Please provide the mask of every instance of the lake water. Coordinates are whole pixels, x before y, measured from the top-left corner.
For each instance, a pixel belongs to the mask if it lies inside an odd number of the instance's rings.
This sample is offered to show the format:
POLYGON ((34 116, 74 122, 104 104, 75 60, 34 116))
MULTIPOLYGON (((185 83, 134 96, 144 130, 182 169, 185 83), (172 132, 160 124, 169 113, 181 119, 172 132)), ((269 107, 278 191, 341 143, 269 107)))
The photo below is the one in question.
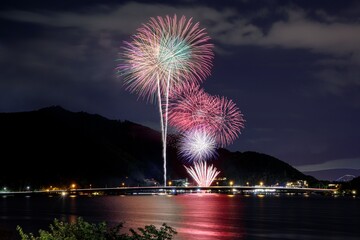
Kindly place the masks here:
POLYGON ((9 230, 14 231, 16 224, 22 226, 25 231, 37 232, 39 228, 46 229, 55 217, 62 220, 73 221, 81 215, 86 221, 97 222, 106 221, 111 225, 121 222, 125 222, 125 226, 134 228, 150 224, 160 226, 163 222, 179 231, 175 238, 180 240, 189 239, 275 239, 327 239, 360 239, 360 199, 313 196, 308 197, 298 196, 255 196, 212 194, 186 194, 182 195, 126 196, 73 197, 14 197, 0 198, 0 230, 9 230))

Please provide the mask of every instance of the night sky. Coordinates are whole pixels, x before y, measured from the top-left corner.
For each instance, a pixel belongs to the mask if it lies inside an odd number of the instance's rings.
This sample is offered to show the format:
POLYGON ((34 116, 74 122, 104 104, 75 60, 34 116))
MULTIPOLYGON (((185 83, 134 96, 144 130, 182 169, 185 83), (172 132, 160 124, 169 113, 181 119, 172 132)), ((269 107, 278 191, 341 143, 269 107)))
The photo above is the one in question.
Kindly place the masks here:
POLYGON ((360 2, 323 0, 311 1, 166 1, 27 1, 2 1, 0 8, 0 112, 29 111, 53 105, 60 105, 68 110, 97 113, 111 119, 129 120, 160 130, 157 106, 139 99, 125 90, 115 71, 118 55, 124 40, 129 40, 139 26, 151 17, 177 14, 192 17, 206 29, 215 46, 215 57, 211 75, 202 85, 207 92, 231 98, 239 106, 246 120, 246 126, 238 140, 228 148, 234 151, 256 151, 272 155, 304 171, 338 168, 360 169, 360 2))

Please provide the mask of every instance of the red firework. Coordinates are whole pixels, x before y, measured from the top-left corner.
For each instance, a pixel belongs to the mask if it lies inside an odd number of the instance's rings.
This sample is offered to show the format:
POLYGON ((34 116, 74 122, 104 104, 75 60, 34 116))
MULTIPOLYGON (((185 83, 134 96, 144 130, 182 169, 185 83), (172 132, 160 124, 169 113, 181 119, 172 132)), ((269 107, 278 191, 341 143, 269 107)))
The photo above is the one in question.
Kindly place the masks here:
MULTIPOLYGON (((184 132, 194 129, 203 128, 208 130, 210 126, 214 123, 212 120, 214 117, 220 114, 220 108, 216 107, 217 100, 216 98, 208 94, 202 89, 197 85, 193 84, 188 84, 180 88, 174 89, 170 97, 169 102, 169 109, 168 116, 169 124, 178 129, 179 131, 184 132)), ((211 129, 215 129, 212 126, 211 129)))
POLYGON ((222 147, 230 144, 237 138, 244 126, 245 121, 241 112, 234 102, 232 100, 225 97, 217 97, 216 103, 217 110, 215 114, 212 119, 213 122, 210 127, 213 129, 209 129, 216 137, 218 144, 222 147))
POLYGON ((173 126, 182 132, 184 132, 201 127, 216 137, 217 146, 223 147, 232 143, 238 136, 244 126, 245 121, 242 114, 239 109, 233 101, 224 97, 217 97, 209 95, 202 89, 200 89, 198 85, 192 84, 174 90, 170 97, 169 108, 169 124, 173 126))

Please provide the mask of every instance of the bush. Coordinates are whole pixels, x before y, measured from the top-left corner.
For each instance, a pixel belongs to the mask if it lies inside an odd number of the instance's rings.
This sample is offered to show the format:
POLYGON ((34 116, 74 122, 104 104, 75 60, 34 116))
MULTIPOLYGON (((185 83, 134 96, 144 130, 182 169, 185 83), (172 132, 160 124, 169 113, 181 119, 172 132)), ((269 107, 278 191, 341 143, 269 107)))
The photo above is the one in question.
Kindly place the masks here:
POLYGON ((53 223, 49 225, 50 231, 39 230, 39 236, 36 236, 31 233, 24 233, 23 229, 18 225, 17 228, 22 240, 171 240, 177 232, 171 227, 164 223, 159 229, 153 225, 148 225, 143 228, 138 228, 137 231, 133 229, 130 229, 130 234, 126 233, 119 233, 123 227, 123 223, 121 223, 115 227, 110 227, 104 222, 97 224, 91 223, 84 221, 80 216, 75 223, 68 223, 55 219, 53 223))

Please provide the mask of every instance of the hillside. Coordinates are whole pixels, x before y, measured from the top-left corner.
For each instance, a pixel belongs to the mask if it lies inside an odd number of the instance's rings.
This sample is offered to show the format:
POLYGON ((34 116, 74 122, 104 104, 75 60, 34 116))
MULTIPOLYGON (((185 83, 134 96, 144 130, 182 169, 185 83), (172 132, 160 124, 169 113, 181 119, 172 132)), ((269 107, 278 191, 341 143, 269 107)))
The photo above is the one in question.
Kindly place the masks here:
POLYGON ((288 164, 276 158, 269 155, 255 152, 230 152, 224 149, 219 149, 219 163, 214 163, 224 172, 226 176, 231 176, 232 179, 243 184, 247 182, 251 184, 257 184, 261 181, 267 184, 285 183, 287 181, 303 179, 311 183, 318 181, 315 178, 305 175, 288 164))
POLYGON ((340 189, 346 194, 359 194, 360 190, 360 176, 358 177, 357 177, 348 182, 342 182, 341 185, 340 189), (355 193, 354 192, 355 190, 355 193))
MULTIPOLYGON (((0 127, 2 144, 0 156, 3 170, 0 176, 0 185, 6 185, 13 188, 20 189, 29 184, 33 186, 41 186, 60 183, 66 185, 73 181, 85 186, 91 184, 95 186, 117 186, 124 181, 128 184, 142 184, 145 178, 153 178, 162 182, 161 134, 147 127, 127 121, 110 120, 98 115, 90 114, 83 112, 70 112, 58 106, 54 106, 30 112, 6 113, 0 113, 0 127)), ((264 181, 268 184, 272 183, 298 179, 307 179, 312 180, 313 178, 306 176, 289 165, 273 157, 263 154, 252 152, 230 152, 224 149, 219 149, 219 158, 213 161, 214 165, 222 171, 221 175, 237 181, 264 181)), ((168 171, 169 179, 183 178, 188 177, 182 166, 182 161, 176 157, 176 144, 169 144, 168 151, 168 171)))

